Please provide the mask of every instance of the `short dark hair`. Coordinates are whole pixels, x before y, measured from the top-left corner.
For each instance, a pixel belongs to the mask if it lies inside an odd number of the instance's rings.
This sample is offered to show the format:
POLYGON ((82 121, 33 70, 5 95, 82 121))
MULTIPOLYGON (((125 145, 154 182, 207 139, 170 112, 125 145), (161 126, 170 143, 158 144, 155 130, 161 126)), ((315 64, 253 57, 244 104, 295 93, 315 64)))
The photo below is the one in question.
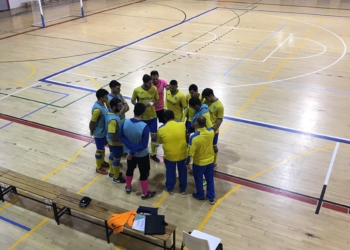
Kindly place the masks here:
POLYGON ((112 100, 110 102, 110 106, 111 110, 113 107, 117 107, 119 103, 123 102, 119 99, 117 98, 112 98, 112 100))
POLYGON ((205 97, 212 95, 214 95, 214 93, 212 89, 210 88, 205 88, 202 92, 202 96, 205 97))
POLYGON ((165 110, 164 113, 164 118, 167 122, 168 121, 175 119, 175 116, 173 111, 171 110, 165 110))
POLYGON ((110 94, 109 93, 107 90, 100 88, 102 89, 97 90, 96 92, 96 96, 98 100, 106 95, 110 94))
POLYGON ((152 71, 151 71, 150 75, 153 76, 158 75, 159 77, 159 75, 158 71, 154 70, 152 71))
POLYGON ((134 107, 134 111, 133 111, 135 116, 140 116, 145 112, 146 108, 145 104, 141 103, 136 103, 134 107))
POLYGON ((196 118, 196 122, 199 127, 205 127, 206 123, 206 118, 203 116, 199 116, 196 118))
POLYGON ((113 80, 109 83, 109 87, 112 88, 117 86, 121 86, 121 85, 118 81, 114 80, 113 80))
POLYGON ((189 101, 189 105, 193 107, 197 105, 201 106, 202 104, 201 100, 197 97, 192 97, 189 101))
POLYGON ((171 80, 169 84, 173 86, 177 86, 178 84, 176 80, 171 80))
POLYGON ((143 80, 143 84, 144 83, 151 81, 152 79, 150 75, 145 74, 142 79, 143 80))
POLYGON ((198 89, 197 85, 193 84, 190 85, 188 90, 191 91, 196 91, 197 93, 198 89))

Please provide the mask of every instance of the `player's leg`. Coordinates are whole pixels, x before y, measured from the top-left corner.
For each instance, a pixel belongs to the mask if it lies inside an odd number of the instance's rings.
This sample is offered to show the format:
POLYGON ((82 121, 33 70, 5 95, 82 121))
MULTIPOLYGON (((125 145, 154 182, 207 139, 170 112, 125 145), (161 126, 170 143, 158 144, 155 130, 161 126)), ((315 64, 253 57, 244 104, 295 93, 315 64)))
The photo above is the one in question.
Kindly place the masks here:
POLYGON ((104 161, 103 155, 105 154, 105 137, 101 138, 96 138, 95 136, 95 141, 96 147, 97 149, 95 154, 96 166, 96 172, 107 176, 108 172, 102 168, 102 163, 103 165, 104 161))
POLYGON ((120 162, 123 152, 123 146, 110 146, 113 150, 113 166, 114 172, 113 170, 114 175, 113 182, 116 183, 125 183, 126 181, 121 175, 123 174, 119 172, 120 170, 120 162))
POLYGON ((213 205, 215 202, 215 193, 214 176, 214 164, 212 163, 202 168, 205 168, 204 175, 207 182, 207 192, 206 196, 209 200, 209 203, 213 205))
POLYGON ((155 161, 156 162, 160 162, 156 155, 157 141, 157 131, 158 129, 157 118, 153 118, 155 119, 149 120, 148 124, 150 129, 151 135, 151 159, 155 161))
POLYGON ((127 160, 126 180, 126 183, 125 190, 127 194, 130 194, 131 192, 132 185, 131 185, 133 177, 134 170, 137 166, 137 158, 133 156, 131 160, 127 160))
POLYGON ((218 168, 217 167, 218 150, 217 144, 218 144, 219 133, 216 133, 214 137, 213 143, 214 155, 214 169, 218 168))
POLYGON ((176 183, 176 162, 169 161, 165 159, 164 158, 164 162, 166 169, 166 176, 165 189, 171 194, 173 194, 174 187, 176 183))
POLYGON ((192 196, 196 199, 201 200, 205 200, 203 185, 203 176, 205 168, 202 167, 195 164, 193 164, 193 176, 195 181, 196 191, 197 192, 192 193, 192 196))
POLYGON ((180 193, 184 195, 185 193, 186 195, 187 181, 187 171, 185 159, 181 161, 179 161, 178 160, 177 165, 179 176, 179 181, 180 193))
POLYGON ((140 184, 142 189, 142 193, 141 198, 144 199, 148 199, 154 197, 156 194, 156 192, 153 192, 149 191, 148 186, 148 180, 150 169, 150 162, 149 157, 147 154, 146 156, 137 158, 137 163, 140 173, 140 184))
MULTIPOLYGON (((105 161, 105 151, 104 149, 102 156, 103 161, 102 166, 104 168, 109 168, 110 166, 110 164, 109 163, 105 161)), ((106 138, 105 139, 105 146, 109 145, 108 144, 108 142, 106 138)))

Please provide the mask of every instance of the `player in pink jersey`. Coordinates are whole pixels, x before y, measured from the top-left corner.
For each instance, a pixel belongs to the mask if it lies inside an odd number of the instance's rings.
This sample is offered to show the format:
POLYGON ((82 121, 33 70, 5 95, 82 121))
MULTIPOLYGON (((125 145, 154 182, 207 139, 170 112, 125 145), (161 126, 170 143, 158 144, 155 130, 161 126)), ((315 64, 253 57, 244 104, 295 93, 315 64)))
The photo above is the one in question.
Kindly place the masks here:
POLYGON ((164 80, 159 78, 159 74, 158 71, 155 70, 150 73, 150 74, 152 78, 152 85, 156 87, 158 92, 159 98, 159 103, 155 105, 155 107, 158 119, 160 123, 165 123, 164 114, 164 95, 166 91, 168 88, 168 83, 164 80))

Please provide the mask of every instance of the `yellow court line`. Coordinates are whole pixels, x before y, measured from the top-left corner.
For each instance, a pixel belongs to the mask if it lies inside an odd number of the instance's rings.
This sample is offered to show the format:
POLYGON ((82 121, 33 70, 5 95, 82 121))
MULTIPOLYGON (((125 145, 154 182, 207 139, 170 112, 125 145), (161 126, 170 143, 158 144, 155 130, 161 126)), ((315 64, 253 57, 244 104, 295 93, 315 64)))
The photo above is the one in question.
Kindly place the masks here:
MULTIPOLYGON (((311 150, 294 156, 290 157, 275 164, 259 172, 248 178, 250 180, 252 180, 265 173, 283 164, 285 164, 294 160, 302 157, 308 155, 321 151, 327 150, 335 147, 335 145, 330 145, 316 149, 311 150)), ((197 230, 201 230, 205 225, 218 205, 223 201, 230 195, 243 186, 241 185, 237 185, 228 192, 222 197, 216 201, 216 202, 211 208, 204 219, 201 223, 197 229, 197 230)))
POLYGON ((24 78, 18 81, 14 82, 6 80, 1 79, 0 82, 2 82, 10 84, 14 84, 20 86, 24 86, 26 85, 22 83, 30 79, 36 72, 36 68, 33 64, 26 62, 25 62, 21 64, 25 64, 31 67, 31 72, 24 78))

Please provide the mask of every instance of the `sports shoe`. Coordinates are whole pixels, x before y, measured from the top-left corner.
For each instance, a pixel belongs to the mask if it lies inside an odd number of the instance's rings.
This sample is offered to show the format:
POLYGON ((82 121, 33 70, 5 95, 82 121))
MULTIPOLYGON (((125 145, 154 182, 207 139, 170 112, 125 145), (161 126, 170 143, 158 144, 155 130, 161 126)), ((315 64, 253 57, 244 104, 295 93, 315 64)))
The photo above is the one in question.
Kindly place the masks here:
POLYGON ((201 201, 205 201, 205 198, 203 197, 199 197, 197 193, 193 192, 195 193, 192 193, 192 197, 196 199, 201 201))
POLYGON ((105 162, 101 164, 101 167, 105 168, 109 168, 109 163, 107 162, 105 162))
POLYGON ((206 186, 207 184, 207 182, 204 178, 203 180, 203 186, 206 186))
POLYGON ((143 200, 155 197, 156 193, 157 192, 152 192, 148 191, 147 195, 142 194, 141 197, 142 201, 143 200))
POLYGON ((113 182, 116 183, 126 183, 126 180, 120 176, 116 179, 117 178, 113 178, 113 182))
POLYGON ((168 190, 165 186, 164 190, 165 188, 165 192, 166 191, 171 195, 175 194, 174 193, 174 191, 172 190, 168 190))
MULTIPOLYGON (((108 177, 114 177, 114 174, 112 173, 107 174, 110 176, 108 177)), ((121 177, 123 175, 122 172, 119 172, 119 177, 121 177)))
POLYGON ((181 195, 186 195, 186 191, 184 190, 180 190, 181 195))
POLYGON ((96 172, 103 175, 107 175, 108 173, 105 169, 101 168, 97 169, 96 168, 96 172))
POLYGON ((210 204, 213 205, 215 204, 215 199, 210 199, 207 195, 206 197, 209 201, 210 204))
POLYGON ((127 194, 130 194, 131 192, 131 187, 129 190, 125 185, 125 190, 127 194))
POLYGON ((161 161, 157 158, 157 156, 156 155, 152 155, 150 158, 154 161, 158 163, 161 161))

